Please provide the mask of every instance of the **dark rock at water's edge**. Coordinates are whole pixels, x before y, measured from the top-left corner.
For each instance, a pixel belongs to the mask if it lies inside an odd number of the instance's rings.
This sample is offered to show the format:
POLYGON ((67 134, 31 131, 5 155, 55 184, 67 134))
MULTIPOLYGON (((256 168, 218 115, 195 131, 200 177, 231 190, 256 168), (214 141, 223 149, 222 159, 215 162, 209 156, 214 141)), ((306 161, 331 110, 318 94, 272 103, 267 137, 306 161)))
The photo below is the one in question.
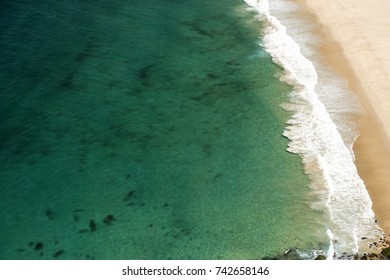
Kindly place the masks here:
POLYGON ((390 260, 390 247, 386 248, 381 251, 381 253, 385 258, 390 260))
MULTIPOLYGON (((377 242, 373 242, 369 248, 375 247, 382 251, 379 253, 360 253, 355 254, 343 253, 338 253, 333 255, 333 259, 340 260, 390 260, 390 240, 384 237, 377 242)), ((312 252, 308 253, 295 248, 293 248, 286 251, 282 254, 270 257, 271 256, 267 256, 262 258, 264 260, 323 260, 327 260, 326 254, 322 251, 312 252)))
POLYGON ((263 258, 263 260, 304 260, 313 259, 316 255, 313 253, 302 253, 299 249, 293 248, 286 251, 282 254, 277 255, 272 257, 268 256, 263 258))
POLYGON ((297 260, 302 259, 302 258, 298 249, 291 249, 287 251, 283 254, 283 255, 281 259, 293 260, 297 260))
MULTIPOLYGON (((332 257, 335 259, 344 260, 383 260, 390 259, 390 240, 385 236, 381 238, 376 242, 369 244, 369 248, 376 248, 378 251, 377 253, 359 253, 355 254, 341 253, 336 254, 332 257), (379 252, 381 249, 380 254, 379 252)), ((367 238, 362 236, 361 240, 366 240, 367 238)))

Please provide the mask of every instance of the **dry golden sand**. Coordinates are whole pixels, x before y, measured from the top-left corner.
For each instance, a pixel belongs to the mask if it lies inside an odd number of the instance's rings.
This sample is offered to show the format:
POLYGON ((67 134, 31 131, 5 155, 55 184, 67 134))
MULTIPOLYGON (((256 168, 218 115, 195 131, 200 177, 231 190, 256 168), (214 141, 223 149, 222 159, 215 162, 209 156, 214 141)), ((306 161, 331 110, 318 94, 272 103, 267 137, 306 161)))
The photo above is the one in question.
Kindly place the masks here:
POLYGON ((328 62, 348 80, 349 87, 358 95, 367 114, 361 121, 361 134, 354 146, 358 171, 366 185, 373 202, 373 209, 381 227, 389 237, 390 232, 390 15, 390 1, 384 0, 375 0, 371 1, 361 0, 318 0, 314 1, 302 0, 295 0, 309 13, 315 16, 316 20, 321 24, 324 41, 321 49, 328 62))

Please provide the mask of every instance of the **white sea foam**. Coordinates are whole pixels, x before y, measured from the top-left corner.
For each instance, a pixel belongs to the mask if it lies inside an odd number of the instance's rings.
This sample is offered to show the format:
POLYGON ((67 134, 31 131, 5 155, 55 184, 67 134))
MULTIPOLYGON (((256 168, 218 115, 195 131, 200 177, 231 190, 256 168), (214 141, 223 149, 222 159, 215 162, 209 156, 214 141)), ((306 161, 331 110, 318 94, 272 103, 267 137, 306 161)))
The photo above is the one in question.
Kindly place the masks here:
POLYGON ((317 201, 312 204, 313 209, 325 211, 329 221, 324 221, 330 241, 329 249, 327 254, 330 259, 334 253, 361 253, 370 251, 368 244, 382 237, 383 231, 376 225, 374 214, 371 208, 372 203, 364 184, 357 172, 352 151, 352 145, 358 134, 356 117, 361 111, 356 101, 348 91, 346 82, 321 63, 321 59, 315 49, 310 46, 315 35, 307 30, 308 26, 296 21, 287 25, 293 29, 287 29, 273 14, 293 11, 296 7, 289 1, 273 1, 271 11, 268 0, 244 0, 247 4, 257 10, 264 29, 262 34, 264 47, 272 57, 275 63, 281 66, 284 70, 281 80, 293 86, 290 103, 282 105, 285 109, 293 112, 293 116, 288 120, 284 135, 290 140, 288 151, 300 155, 303 161, 306 172, 311 180, 311 191, 316 195, 317 201))

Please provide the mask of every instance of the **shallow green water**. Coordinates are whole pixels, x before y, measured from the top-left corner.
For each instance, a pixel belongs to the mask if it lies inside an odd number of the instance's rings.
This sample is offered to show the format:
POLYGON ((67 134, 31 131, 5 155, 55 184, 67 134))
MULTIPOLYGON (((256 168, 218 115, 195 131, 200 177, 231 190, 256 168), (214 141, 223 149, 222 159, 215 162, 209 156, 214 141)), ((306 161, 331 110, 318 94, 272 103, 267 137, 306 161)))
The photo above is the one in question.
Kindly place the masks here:
POLYGON ((287 140, 281 136, 288 115, 278 106, 287 100, 288 87, 277 80, 275 74, 280 71, 258 45, 259 25, 241 0, 213 1, 146 0, 124 1, 37 1, 20 0, 1 4, 0 32, 0 163, 0 212, 0 259, 251 259, 272 257, 292 248, 307 250, 326 248, 324 230, 318 221, 322 217, 309 209, 308 181, 302 170, 300 158, 286 152, 287 140))

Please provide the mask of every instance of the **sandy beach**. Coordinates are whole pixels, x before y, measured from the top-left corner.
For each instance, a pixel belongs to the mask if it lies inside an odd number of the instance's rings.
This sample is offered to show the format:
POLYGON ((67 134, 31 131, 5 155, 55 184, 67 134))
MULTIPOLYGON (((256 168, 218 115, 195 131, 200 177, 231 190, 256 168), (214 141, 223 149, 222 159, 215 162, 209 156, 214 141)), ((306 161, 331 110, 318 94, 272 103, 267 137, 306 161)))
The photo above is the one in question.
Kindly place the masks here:
POLYGON ((367 114, 361 121, 361 134, 355 143, 354 149, 358 171, 364 181, 373 202, 373 209, 380 225, 386 234, 390 234, 390 99, 390 40, 390 2, 383 0, 368 1, 360 0, 337 0, 331 1, 319 0, 315 1, 295 0, 299 4, 319 22, 322 28, 321 32, 324 39, 321 49, 331 66, 348 80, 348 84, 352 91, 357 94, 367 114))

